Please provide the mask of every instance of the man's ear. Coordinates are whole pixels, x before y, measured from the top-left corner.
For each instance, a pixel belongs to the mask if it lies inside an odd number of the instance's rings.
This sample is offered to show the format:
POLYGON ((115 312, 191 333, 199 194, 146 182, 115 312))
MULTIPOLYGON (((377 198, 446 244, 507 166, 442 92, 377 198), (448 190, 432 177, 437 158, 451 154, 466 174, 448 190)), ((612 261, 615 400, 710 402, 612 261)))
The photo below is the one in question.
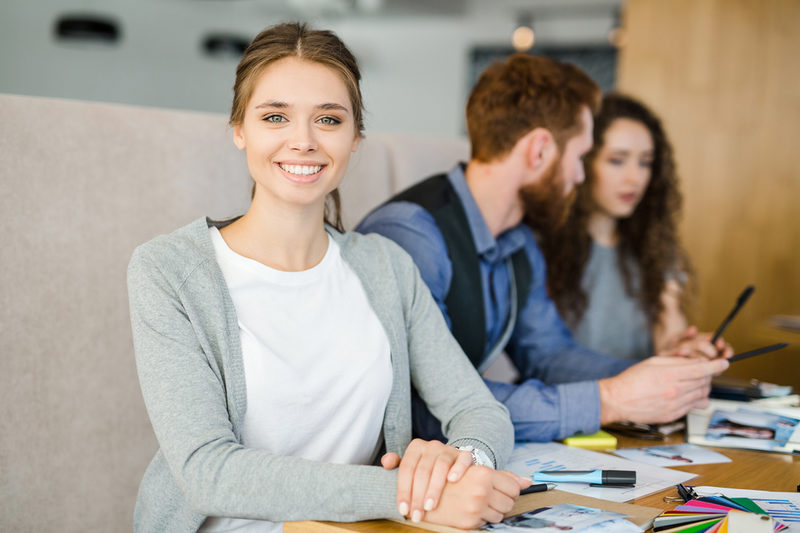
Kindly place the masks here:
POLYGON ((548 129, 542 128, 536 128, 527 134, 528 139, 526 157, 526 161, 529 166, 534 172, 538 173, 548 169, 556 159, 559 151, 552 133, 548 129))
POLYGON ((244 150, 246 147, 245 139, 243 133, 241 124, 239 124, 233 127, 233 140, 235 144, 239 150, 244 150))

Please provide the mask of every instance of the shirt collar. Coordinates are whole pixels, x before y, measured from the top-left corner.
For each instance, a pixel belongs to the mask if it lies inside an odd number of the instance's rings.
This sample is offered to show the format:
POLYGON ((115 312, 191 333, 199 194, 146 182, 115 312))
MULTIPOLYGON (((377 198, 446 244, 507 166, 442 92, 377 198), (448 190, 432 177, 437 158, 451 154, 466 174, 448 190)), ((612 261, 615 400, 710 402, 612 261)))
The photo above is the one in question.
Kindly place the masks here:
POLYGON ((524 231, 520 226, 516 226, 504 232, 495 239, 487 225, 466 182, 465 173, 466 164, 462 162, 456 165, 448 174, 448 178, 454 189, 465 211, 470 230, 478 253, 486 260, 492 262, 503 260, 524 246, 525 240, 524 231))

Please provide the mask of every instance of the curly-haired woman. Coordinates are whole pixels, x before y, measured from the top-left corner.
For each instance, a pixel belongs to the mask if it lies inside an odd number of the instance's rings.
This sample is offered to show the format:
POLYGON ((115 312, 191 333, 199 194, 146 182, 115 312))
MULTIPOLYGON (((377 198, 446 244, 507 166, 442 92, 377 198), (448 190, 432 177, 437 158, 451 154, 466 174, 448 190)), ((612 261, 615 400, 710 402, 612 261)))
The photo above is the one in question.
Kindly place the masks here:
POLYGON ((658 117, 642 103, 623 95, 611 94, 604 97, 600 111, 595 118, 593 147, 584 160, 586 183, 578 189, 574 206, 564 224, 557 228, 538 228, 548 267, 548 290, 579 342, 599 351, 630 359, 643 359, 674 343, 688 328, 685 312, 691 268, 678 239, 677 222, 681 201, 672 149, 658 117))

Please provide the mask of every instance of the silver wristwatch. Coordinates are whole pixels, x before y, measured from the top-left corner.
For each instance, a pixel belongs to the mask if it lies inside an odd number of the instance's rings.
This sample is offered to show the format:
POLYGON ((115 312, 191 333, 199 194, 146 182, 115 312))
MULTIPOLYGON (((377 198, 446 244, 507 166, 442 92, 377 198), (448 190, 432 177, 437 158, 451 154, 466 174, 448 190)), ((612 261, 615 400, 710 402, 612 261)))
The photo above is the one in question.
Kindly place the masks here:
POLYGON ((493 462, 483 450, 468 445, 466 446, 459 446, 458 449, 469 452, 472 456, 472 465, 485 466, 490 468, 494 468, 493 462))

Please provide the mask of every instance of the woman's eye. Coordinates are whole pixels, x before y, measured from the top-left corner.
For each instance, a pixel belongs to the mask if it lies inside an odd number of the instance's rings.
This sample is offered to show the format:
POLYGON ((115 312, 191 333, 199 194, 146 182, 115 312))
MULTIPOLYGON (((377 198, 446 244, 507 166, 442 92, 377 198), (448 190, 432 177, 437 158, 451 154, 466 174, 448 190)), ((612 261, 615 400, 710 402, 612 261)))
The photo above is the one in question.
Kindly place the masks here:
POLYGON ((617 166, 619 166, 624 164, 624 160, 620 158, 609 158, 608 161, 611 164, 617 166))
POLYGON ((338 119, 330 116, 320 117, 319 121, 321 124, 331 126, 336 125, 341 123, 342 122, 338 119))
POLYGON ((652 168, 653 164, 653 161, 651 160, 643 160, 639 162, 641 168, 652 168))
POLYGON ((264 121, 272 123, 277 123, 284 122, 285 118, 284 117, 280 115, 275 114, 273 115, 269 115, 263 118, 264 121))

